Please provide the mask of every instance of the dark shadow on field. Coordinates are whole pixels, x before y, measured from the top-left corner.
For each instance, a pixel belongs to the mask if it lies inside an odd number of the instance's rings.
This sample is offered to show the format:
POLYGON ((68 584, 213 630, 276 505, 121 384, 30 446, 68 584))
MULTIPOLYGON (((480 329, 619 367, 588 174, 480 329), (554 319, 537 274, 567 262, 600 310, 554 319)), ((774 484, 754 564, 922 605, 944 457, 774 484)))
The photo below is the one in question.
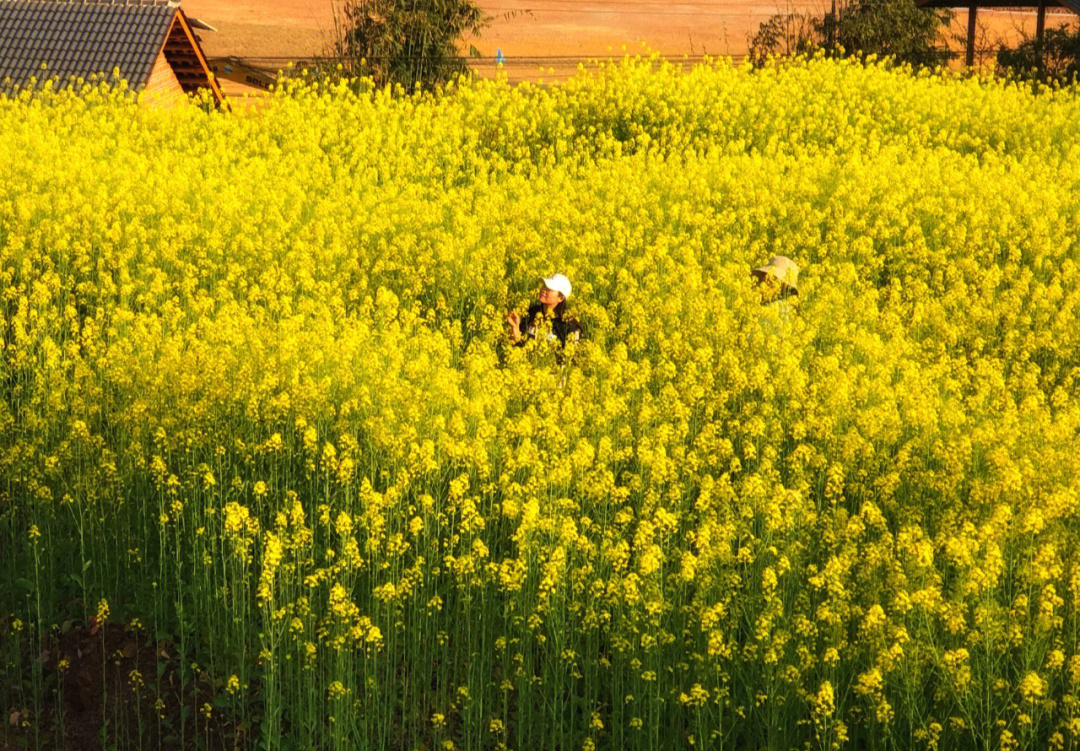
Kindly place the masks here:
MULTIPOLYGON (((222 692, 212 689, 206 672, 188 667, 182 672, 180 657, 168 642, 155 642, 147 632, 117 624, 99 625, 92 620, 88 625, 70 624, 46 638, 46 647, 36 654, 26 644, 20 649, 21 685, 0 686, 0 701, 5 709, 0 730, 0 751, 41 747, 56 751, 82 751, 95 748, 224 749, 244 746, 246 733, 241 724, 225 722, 220 708, 211 705, 208 719, 203 705, 222 692), (43 699, 36 710, 32 703, 34 674, 43 687, 43 699), (186 673, 186 684, 182 688, 181 673, 186 673)), ((1 653, 13 645, 0 643, 1 653)))

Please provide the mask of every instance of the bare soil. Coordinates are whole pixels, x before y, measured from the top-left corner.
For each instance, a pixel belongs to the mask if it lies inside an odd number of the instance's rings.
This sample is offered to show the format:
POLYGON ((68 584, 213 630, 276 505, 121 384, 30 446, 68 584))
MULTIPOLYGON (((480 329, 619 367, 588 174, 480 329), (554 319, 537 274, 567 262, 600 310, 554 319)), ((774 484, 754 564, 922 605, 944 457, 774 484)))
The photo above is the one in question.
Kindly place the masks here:
POLYGON ((221 694, 220 687, 211 687, 205 671, 181 665, 181 658, 168 642, 156 642, 144 631, 116 624, 97 625, 93 620, 88 624, 65 624, 65 629, 50 636, 40 651, 21 644, 21 661, 25 668, 21 685, 0 686, 0 706, 6 708, 0 720, 0 751, 45 747, 65 751, 81 751, 92 748, 145 747, 183 750, 196 748, 225 749, 243 741, 245 727, 226 720, 219 708, 204 709, 205 698, 221 694), (35 672, 43 690, 37 707, 33 703, 35 672))
MULTIPOLYGON (((485 57, 475 66, 482 75, 494 74, 494 59, 500 50, 506 60, 505 69, 512 80, 550 80, 572 75, 580 61, 652 50, 670 58, 704 55, 740 57, 746 53, 749 39, 761 23, 779 11, 823 11, 825 0, 706 0, 695 2, 660 0, 480 0, 480 5, 493 20, 480 39, 470 40, 485 57)), ((289 60, 302 60, 327 53, 335 36, 335 11, 343 0, 183 0, 185 12, 214 26, 217 32, 201 32, 203 48, 210 57, 238 56, 267 69, 283 67, 289 60)), ((977 47, 988 62, 993 48, 1034 32, 1034 10, 980 10, 977 47)), ((966 35, 967 12, 959 11, 951 33, 953 49, 963 49, 960 40, 966 35)), ((1057 10, 1048 14, 1049 27, 1076 19, 1070 12, 1057 10)))

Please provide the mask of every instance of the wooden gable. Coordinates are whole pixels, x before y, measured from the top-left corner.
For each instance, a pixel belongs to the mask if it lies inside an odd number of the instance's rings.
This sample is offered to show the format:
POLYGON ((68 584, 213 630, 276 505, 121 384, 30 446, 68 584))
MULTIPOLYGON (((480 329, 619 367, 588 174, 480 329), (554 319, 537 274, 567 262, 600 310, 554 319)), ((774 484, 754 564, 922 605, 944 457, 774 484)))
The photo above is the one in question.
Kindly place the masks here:
MULTIPOLYGON (((59 88, 99 78, 108 81, 114 75, 127 81, 134 91, 150 90, 153 100, 183 100, 183 95, 207 88, 217 105, 223 104, 224 98, 201 49, 192 23, 181 10, 179 0, 0 0, 0 95, 27 87, 38 88, 53 80, 59 88)), ((202 28, 212 28, 196 22, 202 28)))
POLYGON ((201 89, 208 89, 213 97, 216 104, 221 105, 224 101, 224 96, 210 68, 189 22, 182 10, 178 8, 166 37, 161 51, 180 87, 186 93, 194 93, 201 89))

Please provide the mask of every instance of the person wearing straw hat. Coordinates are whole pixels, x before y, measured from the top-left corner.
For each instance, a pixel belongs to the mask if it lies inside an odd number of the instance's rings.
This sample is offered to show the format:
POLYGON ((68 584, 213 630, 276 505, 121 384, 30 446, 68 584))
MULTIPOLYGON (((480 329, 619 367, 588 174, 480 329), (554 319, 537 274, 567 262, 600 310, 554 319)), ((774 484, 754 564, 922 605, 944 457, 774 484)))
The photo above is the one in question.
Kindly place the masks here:
POLYGON ((769 304, 785 300, 798 295, 798 283, 799 267, 790 258, 783 256, 775 256, 764 266, 752 269, 751 273, 757 280, 763 304, 769 304))
POLYGON ((575 341, 580 339, 582 328, 577 322, 565 316, 567 301, 571 295, 572 287, 568 278, 562 274, 555 274, 542 280, 543 284, 537 295, 537 301, 530 306, 524 318, 513 311, 508 314, 506 320, 510 327, 510 336, 515 346, 523 346, 531 339, 535 339, 546 329, 546 340, 558 340, 564 347, 568 340, 575 341))
POLYGON ((797 315, 795 304, 797 300, 799 267, 790 259, 784 256, 775 256, 764 266, 752 269, 751 273, 757 281, 757 288, 761 296, 761 306, 759 320, 760 330, 767 340, 775 343, 786 339, 791 332, 797 315))

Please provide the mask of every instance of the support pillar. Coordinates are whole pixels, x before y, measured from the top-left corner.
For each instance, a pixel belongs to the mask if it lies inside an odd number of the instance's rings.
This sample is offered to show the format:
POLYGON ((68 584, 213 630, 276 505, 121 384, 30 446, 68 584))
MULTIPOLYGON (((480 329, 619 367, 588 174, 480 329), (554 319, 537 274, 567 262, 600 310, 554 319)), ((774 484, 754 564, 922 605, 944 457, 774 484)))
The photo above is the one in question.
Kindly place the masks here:
POLYGON ((1044 53, 1043 42, 1045 29, 1046 11, 1046 0, 1039 0, 1037 8, 1037 14, 1036 37, 1035 48, 1036 62, 1040 70, 1044 67, 1044 53))
POLYGON ((974 67, 975 41, 977 14, 978 5, 973 2, 969 8, 966 59, 966 65, 969 69, 974 67))

